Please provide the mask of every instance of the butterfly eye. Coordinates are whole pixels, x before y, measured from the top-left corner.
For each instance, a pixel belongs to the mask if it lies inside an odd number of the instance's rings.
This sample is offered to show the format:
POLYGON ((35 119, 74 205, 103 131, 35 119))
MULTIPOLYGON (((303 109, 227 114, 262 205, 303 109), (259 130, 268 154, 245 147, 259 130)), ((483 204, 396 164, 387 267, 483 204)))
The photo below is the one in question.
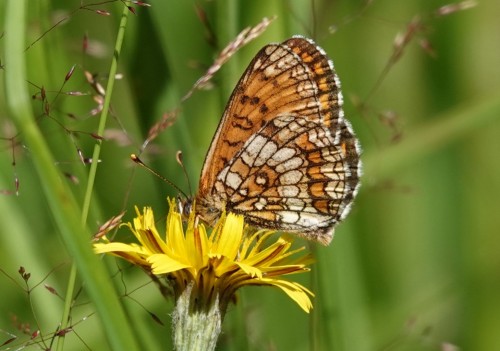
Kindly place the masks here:
POLYGON ((183 199, 178 198, 177 200, 179 211, 183 217, 187 218, 191 214, 193 202, 191 198, 183 199))

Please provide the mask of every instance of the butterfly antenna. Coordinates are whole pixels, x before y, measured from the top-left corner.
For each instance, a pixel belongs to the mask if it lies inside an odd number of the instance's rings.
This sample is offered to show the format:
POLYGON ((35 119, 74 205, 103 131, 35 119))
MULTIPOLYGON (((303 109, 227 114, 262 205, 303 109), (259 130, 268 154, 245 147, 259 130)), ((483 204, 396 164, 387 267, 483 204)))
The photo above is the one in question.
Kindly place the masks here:
POLYGON ((192 198, 193 194, 191 184, 185 167, 183 161, 183 156, 182 151, 178 150, 176 154, 176 159, 183 171, 188 185, 189 192, 192 198))
POLYGON ((187 200, 188 196, 177 186, 171 181, 161 175, 150 167, 145 164, 136 154, 131 154, 130 158, 137 164, 143 167, 162 180, 171 186, 184 196, 187 200))

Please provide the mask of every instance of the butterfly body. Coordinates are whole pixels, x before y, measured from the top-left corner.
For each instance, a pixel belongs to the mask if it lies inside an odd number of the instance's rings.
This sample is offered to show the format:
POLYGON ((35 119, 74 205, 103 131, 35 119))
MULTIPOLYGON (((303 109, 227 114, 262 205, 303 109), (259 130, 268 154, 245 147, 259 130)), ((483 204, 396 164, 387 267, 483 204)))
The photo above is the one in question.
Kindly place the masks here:
POLYGON ((196 212, 206 223, 213 224, 224 210, 244 215, 247 223, 256 227, 287 231, 327 245, 332 240, 334 225, 346 216, 359 186, 360 164, 360 149, 349 122, 344 119, 339 81, 325 53, 310 40, 300 37, 294 37, 282 43, 267 45, 255 56, 232 93, 205 160, 200 179, 199 189, 196 198, 196 212))

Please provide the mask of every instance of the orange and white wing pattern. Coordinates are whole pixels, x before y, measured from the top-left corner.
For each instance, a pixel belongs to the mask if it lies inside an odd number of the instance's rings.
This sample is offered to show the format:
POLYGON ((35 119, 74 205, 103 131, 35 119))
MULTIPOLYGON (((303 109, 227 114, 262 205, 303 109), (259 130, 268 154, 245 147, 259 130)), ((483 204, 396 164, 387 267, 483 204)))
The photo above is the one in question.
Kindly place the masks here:
POLYGON ((291 38, 280 44, 268 44, 257 54, 234 89, 205 160, 196 201, 196 210, 199 216, 208 223, 213 223, 220 215, 223 209, 244 215, 246 222, 256 227, 287 231, 327 245, 332 239, 334 226, 346 216, 359 187, 360 167, 360 147, 349 122, 344 119, 340 83, 331 63, 324 51, 311 40, 299 36, 291 38))

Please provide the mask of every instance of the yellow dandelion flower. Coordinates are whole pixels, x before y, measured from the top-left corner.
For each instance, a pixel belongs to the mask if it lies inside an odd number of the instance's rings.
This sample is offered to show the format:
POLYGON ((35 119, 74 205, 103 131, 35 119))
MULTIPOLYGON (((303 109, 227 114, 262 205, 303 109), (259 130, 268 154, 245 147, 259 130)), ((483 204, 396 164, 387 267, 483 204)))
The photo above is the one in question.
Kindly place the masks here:
POLYGON ((175 200, 169 200, 170 209, 166 223, 166 232, 163 237, 157 230, 152 209, 146 206, 141 213, 136 207, 137 216, 132 223, 125 224, 137 238, 138 243, 128 244, 110 241, 105 237, 99 242, 94 244, 94 251, 99 254, 104 253, 113 254, 139 266, 157 276, 166 276, 171 283, 176 299, 176 310, 173 315, 174 321, 174 340, 177 348, 189 337, 184 330, 180 330, 178 335, 175 328, 185 328, 190 322, 185 318, 193 318, 193 311, 205 314, 203 323, 207 323, 206 315, 211 315, 216 322, 212 327, 219 330, 227 305, 232 300, 237 289, 246 285, 274 286, 280 289, 301 307, 304 311, 309 312, 312 308, 310 297, 314 294, 299 283, 282 279, 286 275, 309 271, 308 265, 312 263, 311 255, 296 256, 304 247, 291 251, 293 237, 283 236, 269 244, 273 231, 260 231, 247 236, 243 216, 230 213, 222 215, 209 235, 203 223, 198 225, 193 210, 184 229, 182 216, 177 210, 175 200), (188 310, 190 316, 185 315, 188 310))

